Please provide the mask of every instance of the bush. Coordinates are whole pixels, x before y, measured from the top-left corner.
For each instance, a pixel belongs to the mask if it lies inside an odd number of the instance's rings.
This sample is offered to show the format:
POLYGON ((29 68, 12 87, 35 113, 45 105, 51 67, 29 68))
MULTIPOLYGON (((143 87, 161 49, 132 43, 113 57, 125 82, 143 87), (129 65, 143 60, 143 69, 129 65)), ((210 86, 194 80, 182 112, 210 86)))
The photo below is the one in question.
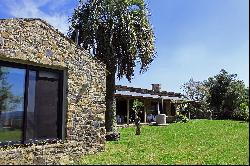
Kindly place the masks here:
POLYGON ((180 122, 185 123, 189 121, 189 120, 185 115, 181 114, 177 115, 177 118, 175 122, 178 123, 176 122, 180 122))
POLYGON ((233 115, 233 119, 238 120, 242 120, 250 122, 249 121, 249 110, 244 110, 239 109, 235 110, 235 111, 233 115))
POLYGON ((234 110, 233 116, 232 118, 236 120, 242 120, 250 122, 249 121, 249 110, 248 103, 246 102, 244 102, 240 104, 240 107, 234 110))

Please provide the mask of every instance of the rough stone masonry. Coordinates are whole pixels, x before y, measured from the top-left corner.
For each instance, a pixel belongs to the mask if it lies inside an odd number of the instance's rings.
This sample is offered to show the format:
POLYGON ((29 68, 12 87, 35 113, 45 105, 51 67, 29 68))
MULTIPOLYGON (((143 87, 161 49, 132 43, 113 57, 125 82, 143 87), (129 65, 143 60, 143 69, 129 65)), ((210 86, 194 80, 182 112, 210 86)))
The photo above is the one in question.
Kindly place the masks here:
POLYGON ((105 147, 105 121, 104 117, 105 109, 105 65, 95 59, 84 50, 80 48, 72 41, 67 38, 57 30, 41 19, 23 19, 0 19, 0 60, 5 61, 44 67, 53 69, 57 69, 66 71, 67 83, 66 97, 67 106, 65 120, 65 139, 56 143, 35 144, 26 146, 4 147, 0 147, 0 164, 66 164, 78 159, 84 154, 95 153, 99 151, 103 151, 105 147))

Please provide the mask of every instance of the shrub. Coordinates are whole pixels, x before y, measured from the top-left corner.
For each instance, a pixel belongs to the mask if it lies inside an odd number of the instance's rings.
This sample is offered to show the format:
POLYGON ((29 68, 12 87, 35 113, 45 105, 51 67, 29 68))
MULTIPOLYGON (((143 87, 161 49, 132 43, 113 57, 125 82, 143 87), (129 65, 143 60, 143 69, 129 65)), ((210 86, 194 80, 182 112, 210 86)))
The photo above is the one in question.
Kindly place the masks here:
POLYGON ((189 120, 185 115, 181 114, 179 114, 179 116, 178 114, 175 122, 177 122, 175 123, 180 122, 185 123, 189 121, 189 120))
POLYGON ((250 122, 249 121, 249 108, 246 102, 240 104, 240 108, 236 109, 233 114, 233 119, 238 120, 242 120, 250 122))

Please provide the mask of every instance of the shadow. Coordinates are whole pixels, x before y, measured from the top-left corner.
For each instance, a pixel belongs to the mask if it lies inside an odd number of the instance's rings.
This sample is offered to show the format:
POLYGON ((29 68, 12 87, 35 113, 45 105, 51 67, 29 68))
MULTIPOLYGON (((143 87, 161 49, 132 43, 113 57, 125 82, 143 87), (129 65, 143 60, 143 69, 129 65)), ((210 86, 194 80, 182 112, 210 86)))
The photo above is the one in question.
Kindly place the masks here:
POLYGON ((83 93, 87 91, 88 94, 88 83, 84 83, 86 84, 83 84, 80 90, 79 91, 79 92, 76 97, 76 103, 78 103, 81 98, 83 93))

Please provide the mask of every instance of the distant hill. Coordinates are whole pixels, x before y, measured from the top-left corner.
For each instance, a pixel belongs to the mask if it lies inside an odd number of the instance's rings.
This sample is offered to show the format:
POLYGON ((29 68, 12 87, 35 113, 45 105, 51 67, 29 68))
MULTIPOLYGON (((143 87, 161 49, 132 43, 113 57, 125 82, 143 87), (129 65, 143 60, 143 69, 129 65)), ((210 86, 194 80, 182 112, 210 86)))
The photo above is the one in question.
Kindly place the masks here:
POLYGON ((22 111, 9 111, 5 112, 1 112, 0 117, 0 119, 4 119, 8 118, 9 119, 19 119, 23 117, 23 113, 25 112, 22 111))

